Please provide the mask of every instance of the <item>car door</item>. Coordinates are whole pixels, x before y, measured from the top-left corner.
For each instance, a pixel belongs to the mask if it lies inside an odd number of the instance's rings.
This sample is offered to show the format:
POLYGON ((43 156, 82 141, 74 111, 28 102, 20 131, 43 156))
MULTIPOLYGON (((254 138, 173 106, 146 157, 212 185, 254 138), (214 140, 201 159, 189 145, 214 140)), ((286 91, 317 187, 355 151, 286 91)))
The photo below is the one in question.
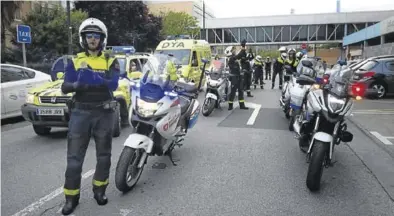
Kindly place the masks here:
POLYGON ((31 82, 32 79, 27 76, 23 69, 15 67, 5 66, 1 66, 1 78, 2 78, 1 82, 2 91, 4 98, 3 102, 4 104, 5 112, 4 114, 10 117, 12 116, 16 116, 20 115, 21 109, 22 104, 25 102, 25 98, 29 88, 35 87, 31 82))
POLYGON ((393 60, 389 60, 385 62, 384 61, 383 72, 386 76, 385 75, 385 80, 388 86, 388 93, 394 93, 394 58, 393 60))

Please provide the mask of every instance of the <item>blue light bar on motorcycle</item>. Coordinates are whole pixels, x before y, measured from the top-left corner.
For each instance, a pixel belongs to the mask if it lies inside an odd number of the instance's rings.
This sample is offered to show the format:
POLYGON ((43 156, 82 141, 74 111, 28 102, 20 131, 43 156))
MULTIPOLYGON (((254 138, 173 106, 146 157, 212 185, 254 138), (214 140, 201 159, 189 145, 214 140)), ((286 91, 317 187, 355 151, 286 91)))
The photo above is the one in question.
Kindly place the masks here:
POLYGON ((124 53, 131 54, 135 53, 136 50, 135 49, 133 46, 112 46, 112 52, 117 53, 124 53))
POLYGON ((170 92, 166 91, 163 93, 167 96, 172 97, 176 97, 179 95, 175 92, 170 92))

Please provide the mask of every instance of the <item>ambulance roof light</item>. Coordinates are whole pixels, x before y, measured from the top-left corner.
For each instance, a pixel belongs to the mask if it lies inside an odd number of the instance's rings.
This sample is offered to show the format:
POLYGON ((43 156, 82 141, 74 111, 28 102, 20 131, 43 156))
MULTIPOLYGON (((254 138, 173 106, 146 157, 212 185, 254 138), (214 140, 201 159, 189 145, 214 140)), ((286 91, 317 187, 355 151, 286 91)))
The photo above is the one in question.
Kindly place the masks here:
POLYGON ((171 40, 184 39, 191 39, 190 35, 169 35, 168 37, 167 35, 167 40, 171 40))

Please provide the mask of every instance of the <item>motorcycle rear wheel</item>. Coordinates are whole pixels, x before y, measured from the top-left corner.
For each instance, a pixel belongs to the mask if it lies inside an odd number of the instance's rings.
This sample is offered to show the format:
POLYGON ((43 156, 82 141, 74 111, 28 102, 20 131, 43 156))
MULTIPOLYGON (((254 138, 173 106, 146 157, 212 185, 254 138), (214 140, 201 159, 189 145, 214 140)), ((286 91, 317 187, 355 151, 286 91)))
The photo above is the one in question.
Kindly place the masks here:
POLYGON ((116 169, 115 176, 115 184, 117 189, 125 193, 131 190, 135 186, 139 179, 142 173, 145 164, 143 164, 141 168, 138 168, 138 165, 143 154, 144 149, 136 149, 126 146, 125 146, 119 158, 116 169))
POLYGON ((320 189, 320 185, 321 179, 323 172, 324 164, 327 154, 329 150, 329 144, 316 140, 312 148, 312 153, 311 158, 309 164, 307 176, 306 183, 307 186, 310 191, 317 191, 320 189))
POLYGON ((204 101, 204 103, 202 107, 202 114, 205 116, 209 116, 213 111, 215 107, 216 101, 211 98, 206 98, 204 101))

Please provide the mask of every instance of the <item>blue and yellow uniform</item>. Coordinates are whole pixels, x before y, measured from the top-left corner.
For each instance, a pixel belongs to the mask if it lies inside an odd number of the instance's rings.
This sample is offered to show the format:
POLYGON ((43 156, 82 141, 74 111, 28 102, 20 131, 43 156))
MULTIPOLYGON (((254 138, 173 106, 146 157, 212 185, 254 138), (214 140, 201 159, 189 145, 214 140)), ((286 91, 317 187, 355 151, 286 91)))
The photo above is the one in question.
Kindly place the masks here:
POLYGON ((292 70, 293 73, 297 72, 296 69, 298 65, 299 61, 299 60, 295 58, 293 59, 287 59, 285 62, 285 64, 291 66, 292 70))
POLYGON ((111 161, 112 135, 112 127, 114 119, 114 109, 116 105, 113 100, 113 91, 117 89, 119 77, 119 66, 116 59, 106 56, 101 52, 96 56, 91 56, 86 52, 78 54, 67 66, 64 81, 62 88, 63 93, 75 92, 72 102, 69 105, 71 112, 69 124, 67 157, 67 167, 65 177, 64 192, 66 196, 77 196, 79 200, 82 167, 85 155, 91 136, 93 136, 96 142, 97 160, 96 170, 93 179, 93 191, 104 191, 108 184, 111 161))

